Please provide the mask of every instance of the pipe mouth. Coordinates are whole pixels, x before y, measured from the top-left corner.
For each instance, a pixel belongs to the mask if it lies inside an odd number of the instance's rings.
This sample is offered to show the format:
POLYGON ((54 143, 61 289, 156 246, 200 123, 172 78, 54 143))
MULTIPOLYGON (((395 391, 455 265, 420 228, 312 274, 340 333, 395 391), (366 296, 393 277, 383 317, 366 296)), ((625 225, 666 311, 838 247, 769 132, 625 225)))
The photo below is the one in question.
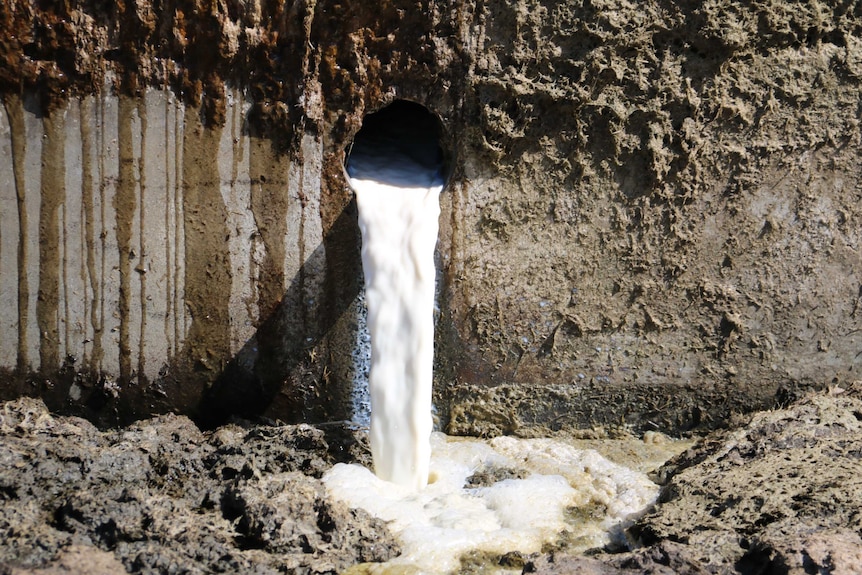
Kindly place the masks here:
POLYGON ((345 169, 350 182, 357 180, 368 180, 387 185, 405 188, 417 188, 444 187, 448 177, 444 151, 441 144, 442 127, 439 119, 425 107, 409 100, 397 100, 380 110, 365 116, 361 128, 346 151, 345 169))

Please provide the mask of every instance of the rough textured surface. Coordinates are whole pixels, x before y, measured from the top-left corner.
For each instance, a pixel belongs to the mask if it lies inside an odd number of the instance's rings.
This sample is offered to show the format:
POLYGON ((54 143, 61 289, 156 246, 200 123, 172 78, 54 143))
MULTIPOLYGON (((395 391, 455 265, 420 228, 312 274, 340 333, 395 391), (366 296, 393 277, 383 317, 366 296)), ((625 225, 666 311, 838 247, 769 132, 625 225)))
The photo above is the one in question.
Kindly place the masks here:
POLYGON ((536 573, 568 573, 576 571, 615 574, 643 573, 680 574, 777 574, 830 573, 835 575, 858 573, 862 552, 862 385, 857 383, 849 389, 833 388, 830 393, 806 397, 785 409, 756 414, 749 423, 739 429, 713 434, 657 471, 657 478, 667 483, 655 509, 637 522, 628 533, 643 548, 614 556, 598 556, 590 559, 550 555, 538 558, 529 567, 536 573))
POLYGON ((784 410, 757 414, 748 426, 708 440, 669 464, 664 470, 673 474, 661 497, 657 511, 644 519, 635 530, 645 544, 668 539, 689 545, 706 567, 728 570, 736 566, 803 572, 815 565, 819 569, 847 570, 862 550, 860 534, 862 519, 862 386, 851 393, 835 387, 832 394, 809 397, 784 410), (683 469, 674 473, 675 465, 683 469))
POLYGON ((489 4, 478 34, 466 110, 477 115, 461 144, 465 184, 452 188, 453 228, 449 309, 465 352, 453 353, 458 378, 477 385, 515 383, 482 393, 456 385, 451 415, 453 428, 497 433, 501 419, 530 425, 539 420, 556 425, 626 421, 643 428, 713 425, 739 409, 773 404, 779 391, 855 379, 859 368, 859 181, 852 167, 859 161, 859 6, 849 4, 758 2, 610 2, 489 4))
POLYGON ((227 426, 204 436, 187 417, 169 415, 141 422, 122 430, 101 432, 81 418, 52 418, 41 401, 24 399, 1 406, 0 428, 0 571, 11 573, 117 573, 117 566, 134 573, 337 573, 354 563, 380 561, 397 554, 398 548, 381 521, 327 499, 318 477, 335 461, 341 460, 357 439, 342 432, 342 439, 327 443, 324 432, 308 426, 227 426))
MULTIPOLYGON (((204 435, 186 417, 166 416, 140 422, 121 430, 100 432, 83 419, 51 416, 40 401, 23 399, 0 406, 0 574, 116 573, 118 565, 132 573, 300 573, 373 572, 373 564, 394 556, 400 551, 382 523, 327 499, 317 478, 336 461, 369 461, 367 444, 361 435, 342 427, 227 425, 204 435)), ((635 522, 626 534, 635 549, 594 549, 586 556, 567 555, 565 534, 543 554, 527 556, 514 552, 496 556, 473 552, 462 558, 460 573, 487 573, 496 566, 525 573, 627 575, 801 575, 811 573, 843 575, 858 573, 862 552, 862 386, 802 398, 785 409, 759 413, 733 430, 716 432, 654 472, 657 480, 665 484, 657 506, 635 522)), ((476 485, 489 478, 480 470, 473 479, 476 485)))
MULTIPOLYGON (((456 432, 497 433, 500 429, 628 424, 640 429, 707 427, 723 423, 731 413, 771 406, 802 389, 857 379, 862 341, 860 130, 858 110, 862 80, 862 7, 853 2, 559 0, 380 2, 372 9, 358 2, 170 1, 36 3, 11 0, 0 5, 0 91, 9 110, 10 141, 21 141, 22 102, 43 113, 46 142, 59 146, 63 102, 112 88, 127 97, 129 118, 148 85, 175 92, 199 125, 187 148, 193 161, 232 123, 236 93, 248 106, 237 125, 319 180, 314 190, 280 202, 281 161, 265 155, 250 182, 229 180, 240 190, 251 188, 249 211, 261 217, 237 234, 224 224, 230 210, 212 202, 207 180, 187 179, 187 208, 201 207, 177 253, 199 253, 181 309, 188 310, 192 326, 166 376, 142 377, 119 338, 120 373, 86 373, 94 389, 107 376, 112 388, 94 401, 109 416, 126 420, 171 406, 222 422, 232 410, 303 420, 309 404, 342 394, 352 378, 347 351, 354 343, 359 271, 356 222, 343 172, 344 150, 365 114, 398 97, 419 101, 440 116, 453 171, 441 218, 437 404, 443 421, 456 432), (226 306, 216 293, 247 296, 230 285, 230 274, 250 260, 261 263, 250 279, 260 305, 256 312, 226 306), (320 228, 319 245, 300 245, 277 224, 299 205, 320 228), (239 353, 218 335, 226 323, 258 330, 239 353), (235 255, 225 254, 224 235, 256 237, 235 255), (291 276, 280 262, 293 257, 310 264, 291 276)), ((51 406, 84 413, 90 406, 66 392, 83 368, 61 354, 63 304, 96 294, 64 294, 59 252, 48 248, 65 238, 50 222, 70 211, 57 195, 57 148, 46 149, 42 183, 34 196, 42 227, 20 243, 4 229, 0 257, 37 285, 9 282, 7 298, 39 325, 26 334, 13 319, 3 324, 4 342, 45 333, 43 358, 4 364, 29 394, 61 388, 51 406)), ((118 273, 98 284, 121 295, 108 314, 133 318, 139 305, 129 299, 142 273, 118 251, 118 273)), ((117 241, 138 253, 133 194, 117 197, 117 241)), ((129 155, 122 181, 132 182, 136 156, 129 155)), ((17 171, 7 195, 22 204, 17 171)), ((344 412, 322 410, 314 419, 341 418, 344 412)))
POLYGON ((523 573, 555 574, 574 573, 589 575, 704 575, 711 573, 698 562, 690 558, 691 550, 682 545, 667 541, 651 547, 610 560, 606 558, 546 555, 529 562, 524 568, 523 573))
POLYGON ((124 565, 110 553, 91 546, 79 546, 71 545, 59 552, 57 559, 44 568, 30 568, 12 567, 7 565, 0 568, 4 574, 11 575, 72 575, 78 573, 84 573, 92 575, 115 575, 126 571, 124 565))

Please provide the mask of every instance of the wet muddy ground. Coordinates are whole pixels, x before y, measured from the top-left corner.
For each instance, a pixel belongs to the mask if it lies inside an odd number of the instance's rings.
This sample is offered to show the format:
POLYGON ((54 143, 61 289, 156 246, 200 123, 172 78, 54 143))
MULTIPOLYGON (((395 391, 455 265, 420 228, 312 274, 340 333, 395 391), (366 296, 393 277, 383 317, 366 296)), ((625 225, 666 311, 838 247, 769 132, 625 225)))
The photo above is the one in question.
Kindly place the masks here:
MULTIPOLYGON (((84 419, 51 415, 40 400, 25 398, 0 406, 0 573, 272 573, 340 573, 357 564, 386 561, 399 553, 399 546, 382 522, 328 498, 319 477, 337 461, 370 462, 363 432, 338 425, 316 427, 237 422, 204 434, 187 417, 168 415, 139 422, 123 429, 99 430, 84 419)), ((658 504, 628 529, 630 549, 596 549, 584 555, 566 554, 564 542, 532 557, 513 553, 498 557, 464 558, 462 573, 506 572, 611 574, 734 573, 858 573, 862 553, 862 384, 804 397, 783 409, 758 413, 728 429, 701 438, 690 448, 651 473, 664 486, 658 504)), ((606 457, 631 461, 631 449, 604 439, 606 457)))

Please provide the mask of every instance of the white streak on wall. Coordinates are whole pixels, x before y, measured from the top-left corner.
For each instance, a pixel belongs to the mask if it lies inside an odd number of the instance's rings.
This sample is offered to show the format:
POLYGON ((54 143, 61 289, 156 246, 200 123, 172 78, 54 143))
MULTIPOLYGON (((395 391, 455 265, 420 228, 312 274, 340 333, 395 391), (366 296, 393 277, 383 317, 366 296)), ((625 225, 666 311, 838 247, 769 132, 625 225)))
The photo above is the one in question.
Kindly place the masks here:
POLYGON ((119 166, 117 131, 119 112, 117 98, 102 96, 96 102, 99 138, 96 153, 98 165, 98 179, 100 212, 98 217, 100 232, 99 242, 101 246, 101 282, 102 296, 97 304, 102 308, 103 322, 100 336, 103 353, 100 369, 115 375, 119 375, 119 327, 120 321, 117 305, 119 298, 119 257, 117 244, 116 225, 112 201, 116 194, 119 166))
POLYGON ((61 206, 60 229, 62 274, 60 274, 61 290, 60 323, 61 321, 62 346, 60 352, 61 361, 83 347, 86 336, 86 313, 88 309, 85 298, 81 298, 80 302, 73 303, 73 294, 85 294, 85 262, 86 252, 82 249, 84 241, 84 222, 81 216, 83 208, 83 171, 75 167, 83 165, 83 154, 80 125, 80 107, 70 104, 65 110, 65 161, 68 168, 65 172, 65 198, 61 206))
POLYGON ((251 238, 255 231, 255 223, 250 208, 250 177, 248 172, 249 148, 247 140, 243 135, 243 124, 250 105, 243 97, 241 91, 233 88, 228 95, 227 123, 221 141, 220 158, 230 159, 219 164, 223 184, 221 188, 228 215, 229 245, 233 272, 229 308, 231 318, 237 319, 231 323, 231 352, 235 353, 254 335, 258 309, 249 305, 249 295, 253 290, 248 252, 251 248, 251 238))

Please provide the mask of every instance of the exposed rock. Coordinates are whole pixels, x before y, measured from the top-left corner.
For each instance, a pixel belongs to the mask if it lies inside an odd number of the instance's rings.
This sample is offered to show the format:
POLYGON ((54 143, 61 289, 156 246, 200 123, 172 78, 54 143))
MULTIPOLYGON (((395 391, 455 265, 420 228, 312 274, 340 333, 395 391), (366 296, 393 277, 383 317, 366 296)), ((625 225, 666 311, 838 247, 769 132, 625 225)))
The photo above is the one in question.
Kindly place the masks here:
POLYGON ((848 528, 826 529, 811 527, 806 534, 804 525, 793 525, 789 535, 770 528, 768 534, 755 540, 752 549, 743 560, 743 564, 759 566, 762 573, 785 573, 789 575, 806 575, 812 573, 829 573, 833 575, 849 575, 858 573, 862 564, 862 538, 858 532, 848 528))
POLYGON ((534 559, 528 568, 540 573, 594 572, 617 575, 643 573, 691 575, 722 574, 765 575, 819 573, 858 573, 862 551, 859 527, 862 523, 862 390, 858 382, 848 389, 834 388, 827 394, 807 396, 785 409, 756 414, 746 426, 730 431, 715 433, 665 465, 657 475, 667 483, 654 510, 636 522, 628 532, 639 549, 619 554, 596 554, 589 559, 551 554, 534 559))
POLYGON ((670 462, 665 468, 670 476, 655 511, 643 518, 632 530, 646 545, 669 541, 684 543, 691 557, 712 572, 772 573, 835 572, 854 572, 860 563, 853 563, 861 550, 858 529, 862 520, 862 403, 857 385, 848 391, 833 387, 832 393, 807 397, 785 409, 758 413, 746 427, 714 436, 670 462))
POLYGON ((523 573, 554 574, 617 575, 707 575, 711 573, 700 562, 692 558, 692 550, 684 545, 668 541, 664 541, 649 548, 644 549, 615 558, 602 557, 544 556, 538 558, 524 569, 523 573))
POLYGON ((5 575, 74 575, 78 574, 99 575, 116 575, 127 571, 125 567, 113 554, 91 546, 77 546, 73 545, 63 549, 55 560, 43 568, 21 568, 5 566, 0 566, 0 571, 5 575))

